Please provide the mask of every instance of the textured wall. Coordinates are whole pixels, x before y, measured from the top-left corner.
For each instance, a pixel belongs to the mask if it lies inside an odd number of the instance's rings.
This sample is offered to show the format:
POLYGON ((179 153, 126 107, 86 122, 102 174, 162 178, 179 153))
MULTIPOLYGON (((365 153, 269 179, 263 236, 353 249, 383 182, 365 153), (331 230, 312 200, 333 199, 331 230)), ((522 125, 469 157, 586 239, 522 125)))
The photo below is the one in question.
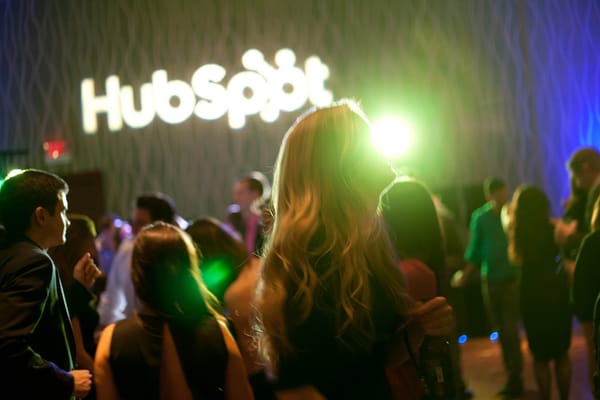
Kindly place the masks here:
POLYGON ((286 0, 220 1, 216 0, 30 1, 0 0, 0 151, 28 149, 27 156, 3 158, 0 169, 15 165, 47 168, 63 174, 97 169, 103 172, 107 208, 125 215, 136 192, 159 189, 174 196, 181 214, 189 218, 204 214, 221 215, 230 198, 231 184, 237 175, 254 168, 270 174, 281 138, 298 113, 284 113, 276 123, 268 124, 253 116, 242 131, 230 130, 225 119, 209 122, 194 117, 179 125, 168 125, 157 119, 146 128, 109 132, 104 116, 99 117, 99 133, 85 136, 81 127, 80 80, 90 77, 102 86, 105 78, 113 73, 135 88, 150 80, 151 72, 164 67, 170 78, 189 81, 195 68, 213 61, 233 72, 242 71, 240 56, 249 48, 258 47, 270 61, 280 47, 293 48, 300 61, 315 53, 330 67, 331 76, 326 86, 338 97, 352 97, 360 100, 371 118, 386 113, 403 113, 415 124, 419 139, 413 156, 407 162, 432 186, 441 188, 474 184, 489 174, 506 176, 512 187, 524 181, 542 184, 552 197, 556 212, 561 198, 567 195, 565 161, 575 148, 586 143, 600 146, 600 48, 600 4, 594 0, 563 1, 475 0, 424 1, 420 0, 317 0, 301 2, 286 0), (64 165, 46 166, 41 143, 58 139, 66 140, 71 148, 72 159, 64 165))

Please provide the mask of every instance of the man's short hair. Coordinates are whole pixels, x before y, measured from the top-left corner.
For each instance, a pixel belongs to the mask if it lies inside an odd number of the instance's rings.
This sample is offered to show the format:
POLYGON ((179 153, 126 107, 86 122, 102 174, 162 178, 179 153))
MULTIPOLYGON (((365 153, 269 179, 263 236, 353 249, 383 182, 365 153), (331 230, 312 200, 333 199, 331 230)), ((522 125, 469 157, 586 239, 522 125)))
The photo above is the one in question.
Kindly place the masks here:
POLYGON ((500 178, 496 177, 489 177, 484 180, 483 186, 484 194, 487 196, 492 195, 506 187, 504 180, 500 178))
POLYGON ((590 147, 583 147, 574 152, 567 164, 568 169, 573 172, 577 173, 581 171, 584 164, 588 164, 592 171, 600 171, 600 154, 596 148, 590 147))
POLYGON ((241 179, 241 181, 246 182, 249 191, 258 193, 261 197, 262 196, 263 190, 263 186, 261 182, 259 180, 252 177, 246 177, 241 179))
POLYGON ((69 188, 66 182, 57 175, 44 171, 32 169, 27 169, 7 179, 0 188, 0 222, 4 225, 7 238, 16 238, 24 235, 30 227, 32 215, 37 207, 43 207, 53 216, 58 202, 58 196, 60 192, 68 193, 69 188))
POLYGON ((269 182, 266 176, 262 173, 258 171, 253 171, 240 178, 239 181, 246 182, 250 191, 258 193, 263 201, 267 200, 270 196, 270 192, 271 190, 269 182))
POLYGON ((140 195, 136 198, 136 208, 144 209, 148 210, 153 221, 163 221, 171 224, 175 224, 176 212, 174 201, 168 196, 159 192, 155 192, 153 193, 148 193, 140 195))

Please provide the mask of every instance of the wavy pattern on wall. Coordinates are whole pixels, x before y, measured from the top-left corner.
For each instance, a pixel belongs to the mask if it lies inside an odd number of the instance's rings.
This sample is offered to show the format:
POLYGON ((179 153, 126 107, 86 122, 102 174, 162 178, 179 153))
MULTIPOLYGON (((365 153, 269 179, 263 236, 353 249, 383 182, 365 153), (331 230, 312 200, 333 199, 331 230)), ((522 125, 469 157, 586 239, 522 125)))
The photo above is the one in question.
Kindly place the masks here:
POLYGON ((316 53, 330 66, 332 76, 327 84, 337 97, 359 98, 370 117, 392 112, 406 114, 417 127, 418 145, 408 162, 431 186, 439 188, 474 184, 490 174, 505 176, 513 187, 524 181, 542 184, 553 200, 557 212, 560 199, 567 195, 566 159, 577 146, 588 144, 600 145, 600 44, 600 6, 595 0, 561 1, 428 0, 326 1, 257 0, 253 1, 183 0, 81 2, 74 0, 40 2, 1 0, 0 9, 0 150, 29 149, 27 157, 3 158, 0 169, 15 164, 47 168, 62 174, 97 169, 104 172, 107 208, 125 215, 136 192, 159 189, 174 196, 181 214, 189 218, 204 214, 222 215, 234 177, 254 168, 270 174, 282 135, 298 114, 286 113, 273 125, 252 117, 243 131, 230 131, 225 120, 207 122, 193 118, 179 125, 169 125, 157 120, 144 129, 109 132, 104 116, 99 117, 99 133, 85 136, 82 131, 79 84, 83 78, 93 77, 97 85, 112 73, 137 89, 159 67, 167 70, 170 78, 188 81, 196 67, 214 61, 232 72, 242 70, 240 57, 247 48, 258 47, 271 61, 278 48, 291 47, 301 60, 316 53), (72 159, 66 165, 44 166, 43 141, 65 139, 71 147, 72 159))

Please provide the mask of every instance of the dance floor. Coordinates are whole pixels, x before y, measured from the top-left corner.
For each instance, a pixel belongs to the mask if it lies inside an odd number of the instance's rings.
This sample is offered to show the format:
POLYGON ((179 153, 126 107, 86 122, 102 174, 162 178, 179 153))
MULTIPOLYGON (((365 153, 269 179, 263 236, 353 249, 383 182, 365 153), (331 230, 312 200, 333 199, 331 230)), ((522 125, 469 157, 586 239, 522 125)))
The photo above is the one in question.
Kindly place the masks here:
MULTIPOLYGON (((495 395, 505 382, 505 374, 503 369, 499 342, 493 342, 488 338, 471 338, 461 346, 462 354, 463 375, 470 389, 474 391, 476 400, 498 399, 495 395)), ((572 341, 569 353, 572 361, 573 371, 570 395, 570 399, 577 400, 593 400, 590 387, 587 381, 586 374, 587 357, 585 349, 585 341, 579 325, 574 320, 572 341)), ((522 350, 524 357, 524 368, 525 392, 521 398, 527 400, 539 399, 533 374, 532 361, 523 332, 522 333, 522 350)), ((551 400, 558 400, 558 395, 555 387, 553 387, 551 400)))

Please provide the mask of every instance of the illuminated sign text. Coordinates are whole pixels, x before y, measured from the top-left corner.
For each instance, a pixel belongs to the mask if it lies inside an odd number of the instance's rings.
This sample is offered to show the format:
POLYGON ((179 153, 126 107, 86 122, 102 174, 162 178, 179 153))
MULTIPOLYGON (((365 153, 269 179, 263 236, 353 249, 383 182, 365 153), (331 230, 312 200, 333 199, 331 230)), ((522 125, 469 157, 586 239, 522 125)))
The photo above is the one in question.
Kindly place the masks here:
POLYGON ((329 105, 333 98, 332 93, 324 87, 329 75, 329 69, 316 55, 306 59, 303 70, 296 66, 296 56, 291 49, 280 49, 275 56, 275 67, 266 62, 260 50, 252 49, 243 54, 242 65, 247 69, 234 75, 224 84, 227 73, 224 67, 217 64, 207 64, 200 67, 193 73, 190 83, 180 80, 170 80, 166 70, 153 71, 151 82, 143 83, 136 93, 132 86, 122 85, 118 76, 112 75, 106 78, 103 94, 97 94, 95 82, 92 78, 84 79, 81 84, 81 96, 83 127, 85 134, 95 134, 98 130, 97 115, 104 112, 107 116, 108 128, 112 131, 122 130, 124 124, 132 128, 142 128, 150 124, 157 116, 166 123, 177 124, 184 122, 193 115, 203 120, 215 120, 227 115, 229 126, 235 130, 245 127, 247 117, 258 114, 264 122, 274 122, 282 111, 291 112, 300 109, 308 101, 317 106, 329 105), (135 105, 134 96, 139 96, 139 110, 135 105))

